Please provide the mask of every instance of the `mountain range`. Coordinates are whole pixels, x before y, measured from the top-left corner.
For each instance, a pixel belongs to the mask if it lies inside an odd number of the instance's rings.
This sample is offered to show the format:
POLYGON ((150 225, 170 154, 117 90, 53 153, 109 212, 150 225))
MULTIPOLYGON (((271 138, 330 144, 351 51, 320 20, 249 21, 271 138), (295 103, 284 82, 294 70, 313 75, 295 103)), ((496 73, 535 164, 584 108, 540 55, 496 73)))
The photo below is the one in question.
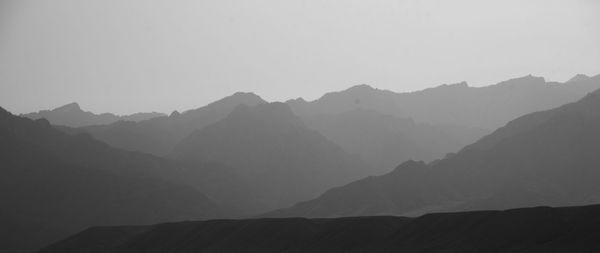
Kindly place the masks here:
POLYGON ((245 93, 239 92, 230 96, 196 109, 189 110, 182 113, 176 111, 167 116, 158 117, 143 121, 137 122, 131 122, 121 121, 106 125, 99 125, 73 129, 63 129, 63 131, 72 132, 87 132, 99 140, 103 141, 113 146, 127 150, 136 151, 162 156, 168 155, 178 143, 194 131, 216 122, 226 117, 237 105, 243 104, 251 106, 267 102, 256 95, 252 93, 245 93))
POLYGON ((90 226, 116 224, 149 224, 168 221, 228 217, 236 212, 217 203, 194 188, 165 179, 168 174, 174 179, 180 177, 175 174, 183 168, 194 171, 195 167, 188 167, 160 158, 145 154, 119 150, 94 139, 87 134, 69 135, 55 129, 45 119, 35 120, 15 116, 0 108, 0 198, 2 202, 0 213, 0 250, 13 249, 32 250, 90 226))
POLYGON ((530 75, 505 81, 492 85, 480 87, 471 87, 465 82, 453 84, 447 84, 436 87, 413 92, 398 93, 387 90, 379 90, 366 85, 358 85, 343 91, 328 93, 316 100, 308 102, 302 99, 291 100, 287 102, 296 114, 303 118, 308 115, 323 114, 336 114, 357 109, 367 109, 402 118, 411 118, 419 123, 472 127, 492 130, 503 126, 506 122, 529 113, 552 108, 575 101, 588 93, 600 88, 600 75, 589 77, 582 75, 577 75, 566 83, 548 82, 543 78, 530 75))
POLYGON ((600 89, 578 101, 550 110, 533 113, 515 119, 493 133, 466 147, 457 154, 430 163, 407 161, 386 175, 365 178, 341 187, 333 188, 315 199, 297 204, 289 208, 272 212, 265 215, 271 217, 325 217, 383 215, 415 215, 433 211, 443 211, 501 209, 540 205, 564 206, 598 203, 600 199, 600 187, 597 183, 600 179, 600 159, 597 152, 600 148, 600 89))
MULTIPOLYGON (((324 234, 306 239, 321 242, 353 223, 319 219, 351 216, 395 215, 418 216, 426 213, 508 209, 541 205, 568 206, 599 203, 600 159, 596 152, 600 149, 600 75, 592 77, 579 75, 564 83, 547 82, 542 78, 527 76, 475 89, 465 84, 447 85, 411 93, 397 93, 379 90, 363 85, 328 94, 312 102, 296 100, 269 103, 253 93, 237 93, 202 107, 137 121, 120 118, 113 122, 89 125, 83 111, 75 103, 52 111, 56 121, 18 117, 0 108, 0 199, 4 200, 0 214, 0 250, 32 250, 91 226, 140 225, 92 230, 92 238, 83 232, 84 243, 76 236, 74 243, 98 251, 96 238, 116 252, 130 244, 128 236, 143 236, 155 227, 147 224, 188 220, 254 217, 305 217, 318 219, 282 219, 274 231, 298 230, 301 239, 306 228, 311 233, 324 229, 324 234), (325 228, 310 226, 322 222, 337 225, 325 228), (68 124, 55 123, 61 118, 74 120, 68 124)), ((239 240, 261 237, 260 231, 243 230, 249 224, 258 224, 258 229, 268 231, 269 218, 214 222, 218 240, 222 226, 241 232, 239 240)), ((176 229, 149 235, 153 240, 131 242, 132 252, 155 245, 159 249, 171 249, 160 238, 183 229, 195 229, 199 223, 187 222, 174 225, 176 229)), ((371 227, 392 220, 372 220, 359 226, 371 227)), ((290 239, 282 238, 290 249, 304 249, 304 244, 288 244, 290 239)), ((397 227, 412 223, 413 219, 398 217, 397 227)), ((315 249, 344 246, 315 243, 315 249)), ((234 250, 219 243, 213 250, 234 250)), ((223 238, 226 243, 247 243, 223 238)), ((206 249, 194 244, 193 249, 206 249)))
POLYGON ((164 116, 165 114, 156 112, 146 113, 135 113, 135 114, 119 116, 114 114, 109 113, 95 114, 81 109, 78 103, 72 103, 50 110, 44 110, 37 112, 22 114, 21 116, 33 119, 39 119, 43 118, 49 121, 52 125, 56 125, 74 127, 79 127, 95 125, 101 125, 110 124, 119 121, 132 121, 136 122, 146 120, 157 117, 164 116))
POLYGON ((174 159, 184 161, 204 161, 222 163, 237 169, 236 173, 248 183, 262 200, 263 210, 269 210, 312 198, 330 187, 344 184, 369 174, 370 170, 358 157, 349 155, 334 143, 315 131, 308 128, 301 119, 295 116, 287 104, 281 103, 269 103, 253 106, 239 105, 224 119, 194 132, 178 144, 169 156, 174 159))

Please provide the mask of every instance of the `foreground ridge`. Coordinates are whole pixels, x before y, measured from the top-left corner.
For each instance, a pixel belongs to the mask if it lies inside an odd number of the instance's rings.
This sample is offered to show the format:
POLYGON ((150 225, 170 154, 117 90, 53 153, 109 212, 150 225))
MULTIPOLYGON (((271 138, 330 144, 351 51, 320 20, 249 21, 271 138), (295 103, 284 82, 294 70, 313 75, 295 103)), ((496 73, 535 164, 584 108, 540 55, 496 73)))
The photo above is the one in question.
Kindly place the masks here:
POLYGON ((76 252, 112 253, 121 252, 322 252, 589 252, 599 252, 600 245, 600 204, 591 206, 554 208, 546 207, 539 207, 498 211, 485 211, 429 214, 416 218, 395 217, 389 216, 355 217, 327 219, 286 218, 276 219, 216 220, 170 223, 148 226, 99 227, 91 228, 48 247, 39 253, 59 252, 63 253, 76 252))

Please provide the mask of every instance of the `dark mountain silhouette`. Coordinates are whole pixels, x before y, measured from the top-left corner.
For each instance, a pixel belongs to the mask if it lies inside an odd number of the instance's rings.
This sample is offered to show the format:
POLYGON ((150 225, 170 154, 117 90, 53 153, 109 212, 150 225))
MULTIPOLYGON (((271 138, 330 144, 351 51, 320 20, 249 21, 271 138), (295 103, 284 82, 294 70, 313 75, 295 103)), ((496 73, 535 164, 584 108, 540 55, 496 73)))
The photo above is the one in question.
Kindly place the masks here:
POLYGON ((108 253, 215 252, 360 252, 432 252, 522 252, 526 253, 543 252, 600 252, 600 205, 593 206, 558 208, 540 207, 502 211, 486 211, 430 214, 417 218, 391 217, 386 216, 325 219, 286 218, 282 219, 220 220, 173 223, 146 226, 97 227, 91 228, 48 247, 39 253, 73 253, 77 252, 108 253))
POLYGON ((160 179, 169 175, 173 180, 184 176, 177 176, 177 171, 193 169, 150 155, 115 149, 84 134, 68 135, 55 129, 45 119, 35 120, 14 116, 0 107, 0 198, 1 202, 0 215, 0 250, 32 250, 65 236, 91 226, 125 224, 149 224, 168 221, 222 217, 231 216, 231 211, 219 205, 192 187, 175 184, 171 181, 160 179))
POLYGON ((239 92, 215 102, 199 108, 181 113, 175 112, 168 116, 159 117, 139 122, 118 122, 108 125, 91 126, 78 129, 65 129, 69 132, 87 132, 91 134, 96 138, 105 142, 113 146, 127 150, 136 151, 162 156, 168 154, 176 144, 195 130, 216 122, 226 117, 236 106, 241 104, 248 105, 254 105, 266 102, 253 93, 243 93, 239 92))
POLYGON ((448 153, 454 153, 490 132, 486 130, 456 126, 440 126, 425 124, 417 124, 411 119, 392 116, 366 109, 357 109, 337 114, 322 114, 304 117, 304 120, 309 127, 316 130, 351 154, 357 154, 375 170, 370 174, 375 175, 388 172, 401 163, 412 159, 417 160, 431 161, 442 158, 448 153))
POLYGON ((64 126, 75 127, 110 124, 121 120, 126 121, 132 121, 137 122, 165 115, 165 114, 153 112, 149 113, 137 113, 130 115, 119 116, 109 113, 95 114, 91 112, 83 111, 77 103, 72 103, 50 110, 43 110, 38 112, 25 114, 21 115, 21 116, 33 119, 46 118, 51 124, 64 126))
POLYGON ((339 147, 315 131, 308 129, 300 119, 294 115, 289 106, 283 103, 260 104, 252 107, 240 105, 226 118, 195 132, 178 144, 170 156, 181 161, 203 161, 223 163, 237 169, 236 173, 255 189, 249 191, 260 197, 264 206, 263 210, 285 206, 301 200, 309 199, 328 188, 346 183, 365 175, 369 171, 359 158, 348 155, 339 147))
POLYGON ((600 147, 600 89, 578 101, 555 109, 528 114, 510 122, 490 135, 467 147, 457 154, 429 164, 413 162, 407 162, 399 166, 392 172, 383 176, 366 178, 328 191, 318 198, 267 214, 266 216, 285 217, 294 216, 317 217, 330 217, 352 215, 402 214, 411 215, 438 210, 460 210, 501 209, 540 205, 566 206, 600 203, 600 157, 598 153, 600 147))
POLYGON ((390 91, 375 89, 365 85, 356 86, 344 91, 329 93, 314 101, 308 102, 301 99, 287 101, 296 114, 303 118, 310 115, 324 114, 336 114, 357 109, 368 109, 403 118, 411 118, 420 123, 428 123, 438 125, 450 125, 494 129, 500 127, 510 120, 535 111, 545 110, 578 100, 586 94, 600 88, 600 75, 589 78, 576 78, 572 81, 565 83, 547 82, 541 77, 527 76, 513 79, 485 87, 469 87, 466 82, 448 85, 444 85, 415 92, 401 93, 395 93, 390 91))

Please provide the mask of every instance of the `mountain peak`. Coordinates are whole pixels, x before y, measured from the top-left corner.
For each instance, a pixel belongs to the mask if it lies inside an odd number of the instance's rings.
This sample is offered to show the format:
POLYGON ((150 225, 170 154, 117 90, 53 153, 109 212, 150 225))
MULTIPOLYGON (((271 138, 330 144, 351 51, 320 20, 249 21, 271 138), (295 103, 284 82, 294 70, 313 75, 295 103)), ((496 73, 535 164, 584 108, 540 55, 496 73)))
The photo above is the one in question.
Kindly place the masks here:
POLYGON ((530 74, 529 75, 521 77, 510 79, 506 81, 501 82, 496 85, 500 86, 512 86, 533 85, 542 85, 546 83, 544 77, 537 77, 530 74))
POLYGON ((578 74, 568 80, 567 83, 582 81, 589 79, 590 79, 590 77, 584 74, 578 74))
POLYGON ((376 90, 376 89, 369 85, 365 84, 358 84, 360 85, 355 85, 347 89, 347 91, 372 91, 376 90))
POLYGON ((72 111, 80 111, 81 109, 78 103, 74 102, 73 102, 54 109, 52 110, 55 111, 67 112, 72 111))

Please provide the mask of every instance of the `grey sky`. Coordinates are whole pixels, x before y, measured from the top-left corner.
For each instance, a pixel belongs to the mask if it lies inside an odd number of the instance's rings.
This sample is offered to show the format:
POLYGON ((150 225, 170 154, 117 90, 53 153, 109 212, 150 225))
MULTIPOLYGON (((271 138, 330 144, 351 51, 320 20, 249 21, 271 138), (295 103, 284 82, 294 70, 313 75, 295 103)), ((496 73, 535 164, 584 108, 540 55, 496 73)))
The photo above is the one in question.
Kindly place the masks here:
POLYGON ((352 85, 366 83, 379 88, 397 91, 409 91, 463 80, 474 86, 486 85, 514 77, 531 74, 545 77, 550 80, 563 81, 577 73, 600 74, 600 1, 590 0, 485 1, 317 0, 311 1, 253 0, 215 0, 211 1, 175 0, 104 0, 100 1, 62 0, 0 0, 0 105, 15 113, 35 111, 77 101, 86 109, 96 112, 130 113, 140 111, 168 111, 194 108, 238 91, 253 91, 269 101, 303 97, 311 101, 325 92, 344 89, 352 85))

